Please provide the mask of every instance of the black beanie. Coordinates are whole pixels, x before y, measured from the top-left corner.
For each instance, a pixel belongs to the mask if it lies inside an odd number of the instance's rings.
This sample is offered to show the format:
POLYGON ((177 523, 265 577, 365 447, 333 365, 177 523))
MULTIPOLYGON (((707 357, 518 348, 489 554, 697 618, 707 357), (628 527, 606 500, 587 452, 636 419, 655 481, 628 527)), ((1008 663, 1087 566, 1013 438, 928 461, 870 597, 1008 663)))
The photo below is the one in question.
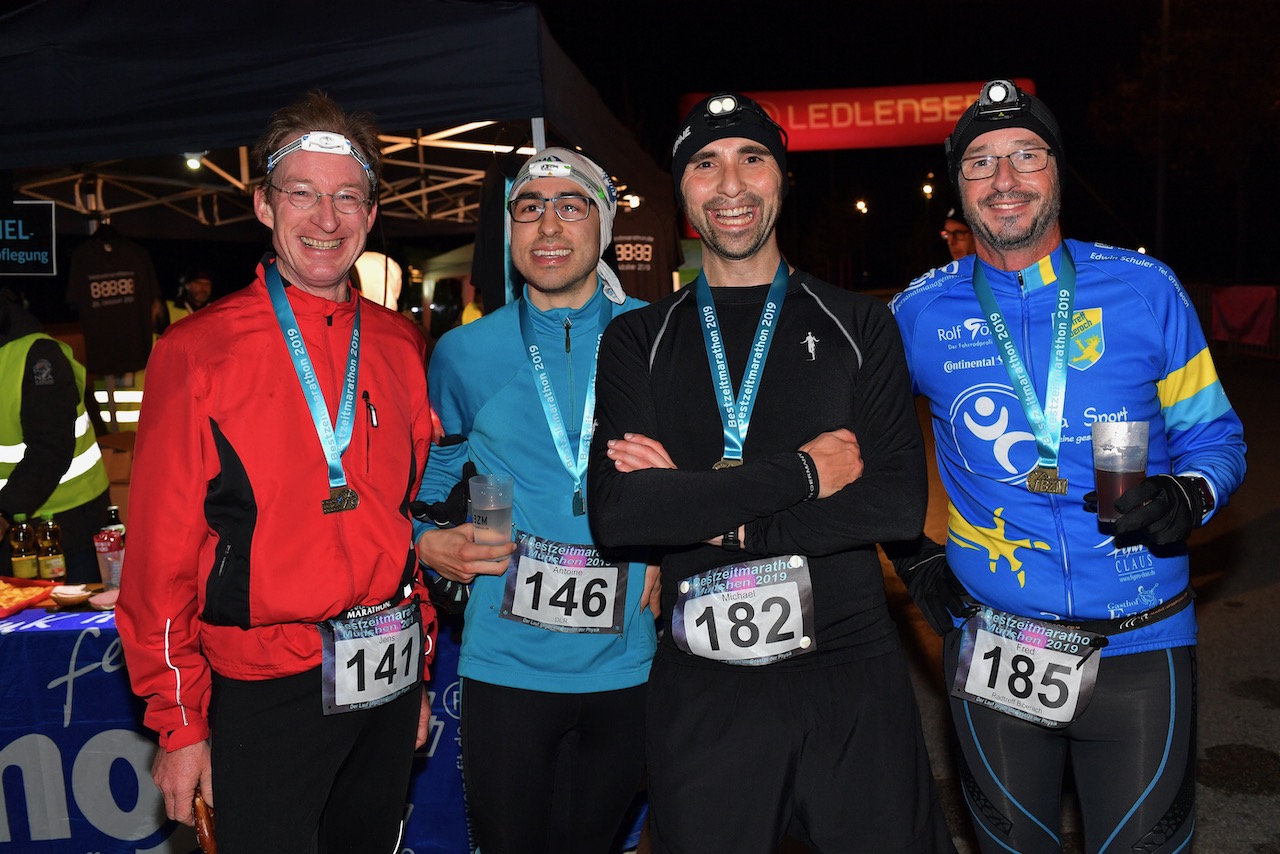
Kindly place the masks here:
POLYGON ((683 208, 681 182, 687 165, 696 153, 715 140, 732 137, 741 137, 758 142, 768 148, 778 165, 782 175, 783 197, 787 193, 786 132, 752 99, 732 93, 717 93, 701 101, 690 110, 681 125, 672 149, 672 169, 677 207, 683 208))
POLYGON ((944 145, 951 182, 958 192, 960 179, 959 174, 961 160, 969 145, 980 135, 1004 128, 1026 128, 1039 135, 1053 152, 1061 171, 1063 151, 1058 123, 1049 108, 1036 97, 1019 89, 1010 79, 997 79, 984 84, 979 98, 962 115, 944 145))

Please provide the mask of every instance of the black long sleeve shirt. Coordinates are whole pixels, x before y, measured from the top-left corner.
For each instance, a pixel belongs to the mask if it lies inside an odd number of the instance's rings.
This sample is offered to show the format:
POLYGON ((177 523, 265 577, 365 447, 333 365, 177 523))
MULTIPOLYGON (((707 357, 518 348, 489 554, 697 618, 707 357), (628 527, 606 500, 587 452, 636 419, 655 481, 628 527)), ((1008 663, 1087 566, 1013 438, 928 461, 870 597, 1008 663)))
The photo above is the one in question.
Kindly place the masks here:
MULTIPOLYGON (((913 538, 921 531, 928 499, 924 452, 899 333, 886 307, 872 296, 843 291, 796 270, 777 321, 744 448, 744 465, 729 469, 711 470, 724 453, 723 429, 692 286, 650 306, 616 318, 601 342, 597 388, 597 427, 591 452, 588 505, 597 542, 607 545, 646 545, 663 547, 663 612, 671 615, 680 581, 698 572, 757 557, 799 554, 808 557, 813 584, 817 637, 816 653, 788 659, 773 666, 809 668, 880 654, 899 642, 887 609, 876 542, 913 538), (866 470, 858 480, 826 499, 808 500, 809 484, 797 449, 819 434, 843 427, 858 437, 866 470), (661 441, 678 468, 619 473, 606 455, 606 442, 631 431, 661 441), (735 554, 702 542, 745 523, 744 552, 735 554)), ((712 289, 734 389, 740 386, 768 286, 712 289)), ((722 666, 677 652, 668 633, 661 653, 681 655, 691 663, 722 666)))

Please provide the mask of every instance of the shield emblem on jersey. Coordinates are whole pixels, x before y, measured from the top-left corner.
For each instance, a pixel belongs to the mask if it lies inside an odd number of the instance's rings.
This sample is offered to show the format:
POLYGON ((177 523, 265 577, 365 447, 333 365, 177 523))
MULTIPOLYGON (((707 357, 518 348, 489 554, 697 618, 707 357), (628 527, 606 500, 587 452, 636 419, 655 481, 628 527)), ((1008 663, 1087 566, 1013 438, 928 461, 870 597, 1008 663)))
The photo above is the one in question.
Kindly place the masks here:
POLYGON ((1086 370, 1098 361, 1106 350, 1101 308, 1077 310, 1073 317, 1068 356, 1068 365, 1077 370, 1086 370))

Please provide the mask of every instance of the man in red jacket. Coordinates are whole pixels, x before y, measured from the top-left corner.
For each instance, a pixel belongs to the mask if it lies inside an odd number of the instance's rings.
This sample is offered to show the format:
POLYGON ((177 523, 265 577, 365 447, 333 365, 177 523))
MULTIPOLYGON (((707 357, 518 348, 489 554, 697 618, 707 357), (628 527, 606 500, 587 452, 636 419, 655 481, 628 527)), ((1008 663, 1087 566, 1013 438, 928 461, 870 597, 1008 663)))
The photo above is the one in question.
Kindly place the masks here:
POLYGON ((219 841, 227 851, 306 852, 353 851, 396 851, 415 742, 424 743, 428 712, 423 684, 433 648, 434 614, 421 589, 407 508, 420 482, 431 436, 422 336, 407 320, 352 293, 348 277, 376 215, 378 152, 376 130, 367 114, 349 115, 319 92, 276 112, 253 155, 267 176, 253 196, 257 217, 272 230, 273 253, 263 259, 254 282, 165 332, 152 354, 137 444, 127 558, 117 613, 133 689, 147 701, 146 722, 161 738, 153 773, 171 818, 191 824, 194 789, 217 806, 219 841))

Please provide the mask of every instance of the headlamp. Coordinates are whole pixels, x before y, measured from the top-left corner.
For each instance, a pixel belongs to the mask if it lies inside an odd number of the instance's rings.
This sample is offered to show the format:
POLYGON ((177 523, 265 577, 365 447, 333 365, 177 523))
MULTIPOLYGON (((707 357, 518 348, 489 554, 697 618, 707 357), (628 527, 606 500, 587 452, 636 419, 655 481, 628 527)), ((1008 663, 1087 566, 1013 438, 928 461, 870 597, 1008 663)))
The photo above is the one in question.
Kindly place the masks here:
POLYGON ((737 110, 738 106, 737 100, 731 95, 724 95, 722 96, 714 97, 708 101, 707 111, 709 118, 731 113, 737 110))
POLYGON ((779 125, 761 108, 753 102, 741 99, 730 93, 711 96, 707 101, 704 119, 707 126, 713 128, 729 128, 745 123, 757 125, 775 130, 781 138, 783 149, 787 144, 786 130, 779 125))
POLYGON ((285 156, 300 150, 327 154, 348 155, 356 159, 367 175, 372 189, 376 189, 377 181, 370 164, 357 148, 342 134, 328 131, 310 131, 281 148, 267 158, 267 174, 269 175, 285 156))
POLYGON ((1003 120, 1019 114, 1027 110, 1029 106, 1027 100, 1011 80, 997 79, 986 83, 981 90, 975 116, 976 120, 1003 120))
POLYGON ((555 160, 541 160, 529 164, 528 174, 532 178, 550 177, 567 178, 572 175, 572 168, 569 164, 555 160))

